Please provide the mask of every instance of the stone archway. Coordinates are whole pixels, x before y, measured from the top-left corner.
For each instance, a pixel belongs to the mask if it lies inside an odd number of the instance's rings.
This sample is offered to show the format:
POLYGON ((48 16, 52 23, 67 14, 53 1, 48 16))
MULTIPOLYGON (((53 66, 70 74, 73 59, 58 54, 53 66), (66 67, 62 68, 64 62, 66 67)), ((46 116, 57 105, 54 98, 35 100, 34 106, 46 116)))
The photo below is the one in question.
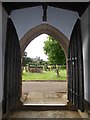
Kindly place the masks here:
POLYGON ((45 33, 51 36, 57 40, 59 42, 63 49, 66 57, 66 59, 68 55, 68 51, 69 41, 64 34, 59 31, 59 30, 52 26, 48 24, 42 24, 40 25, 39 25, 33 28, 26 33, 20 41, 21 52, 21 56, 22 55, 25 49, 32 40, 38 36, 44 33, 45 33))
POLYGON ((23 37, 20 41, 21 52, 21 56, 22 56, 25 49, 32 40, 40 35, 45 33, 51 36, 57 40, 61 46, 64 51, 66 58, 66 70, 67 74, 66 72, 67 76, 67 81, 68 79, 68 66, 67 68, 68 64, 67 59, 68 55, 68 51, 69 41, 64 34, 59 31, 59 30, 52 26, 47 24, 42 24, 40 25, 35 27, 28 31, 23 37))

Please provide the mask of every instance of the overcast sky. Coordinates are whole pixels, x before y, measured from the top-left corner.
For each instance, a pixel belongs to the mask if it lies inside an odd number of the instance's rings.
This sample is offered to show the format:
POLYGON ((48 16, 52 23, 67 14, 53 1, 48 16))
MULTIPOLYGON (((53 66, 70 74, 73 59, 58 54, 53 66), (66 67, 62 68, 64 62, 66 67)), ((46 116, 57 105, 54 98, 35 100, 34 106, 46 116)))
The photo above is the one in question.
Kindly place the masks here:
POLYGON ((44 45, 44 41, 46 41, 48 36, 47 34, 43 34, 39 36, 33 40, 32 39, 32 43, 31 41, 30 43, 25 50, 26 53, 27 51, 27 56, 31 58, 36 58, 36 56, 39 57, 44 60, 47 60, 47 57, 44 53, 43 49, 44 45))

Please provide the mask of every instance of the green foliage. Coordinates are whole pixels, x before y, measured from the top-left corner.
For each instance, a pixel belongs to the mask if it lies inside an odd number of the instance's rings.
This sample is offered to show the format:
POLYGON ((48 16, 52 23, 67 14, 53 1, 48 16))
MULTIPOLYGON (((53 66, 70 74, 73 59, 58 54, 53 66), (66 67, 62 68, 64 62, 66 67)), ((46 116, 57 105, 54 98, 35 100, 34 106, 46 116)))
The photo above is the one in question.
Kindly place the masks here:
POLYGON ((61 68, 62 69, 66 69, 66 65, 62 65, 61 68))
POLYGON ((27 52, 24 52, 22 58, 22 66, 32 65, 33 66, 37 66, 35 67, 40 66, 48 63, 46 62, 48 61, 44 61, 43 59, 40 59, 40 57, 34 58, 36 59, 32 59, 29 57, 27 57, 27 52))
POLYGON ((27 52, 24 52, 23 56, 22 57, 22 66, 26 66, 28 64, 32 62, 32 59, 28 57, 27 56, 27 52))
POLYGON ((49 36, 47 40, 47 41, 44 42, 44 47, 43 48, 45 52, 46 55, 48 56, 49 64, 59 64, 60 66, 60 64, 64 65, 66 62, 66 60, 65 55, 63 50, 59 44, 55 39, 50 36, 49 36))

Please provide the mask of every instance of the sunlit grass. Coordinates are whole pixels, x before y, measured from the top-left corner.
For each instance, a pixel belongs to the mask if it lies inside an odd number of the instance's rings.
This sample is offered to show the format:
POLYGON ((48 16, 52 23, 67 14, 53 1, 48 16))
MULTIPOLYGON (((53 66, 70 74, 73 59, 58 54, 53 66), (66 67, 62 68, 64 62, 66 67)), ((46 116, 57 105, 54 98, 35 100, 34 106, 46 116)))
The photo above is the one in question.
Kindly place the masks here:
POLYGON ((58 78, 55 71, 44 71, 41 73, 33 73, 27 72, 22 75, 22 80, 66 80, 66 70, 65 69, 61 70, 60 69, 59 74, 60 75, 58 78))

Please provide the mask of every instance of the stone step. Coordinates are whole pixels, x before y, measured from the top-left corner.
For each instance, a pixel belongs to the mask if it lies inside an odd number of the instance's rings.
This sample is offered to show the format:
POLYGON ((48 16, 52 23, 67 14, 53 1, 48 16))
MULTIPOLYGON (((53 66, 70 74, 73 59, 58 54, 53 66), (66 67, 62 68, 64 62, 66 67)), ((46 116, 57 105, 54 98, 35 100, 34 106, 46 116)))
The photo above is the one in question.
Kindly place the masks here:
POLYGON ((45 110, 67 110, 68 109, 67 105, 59 105, 61 104, 57 105, 53 105, 49 104, 51 105, 47 104, 40 104, 36 105, 23 105, 22 109, 23 107, 23 110, 31 110, 32 111, 33 110, 38 111, 42 110, 40 111, 45 110))

